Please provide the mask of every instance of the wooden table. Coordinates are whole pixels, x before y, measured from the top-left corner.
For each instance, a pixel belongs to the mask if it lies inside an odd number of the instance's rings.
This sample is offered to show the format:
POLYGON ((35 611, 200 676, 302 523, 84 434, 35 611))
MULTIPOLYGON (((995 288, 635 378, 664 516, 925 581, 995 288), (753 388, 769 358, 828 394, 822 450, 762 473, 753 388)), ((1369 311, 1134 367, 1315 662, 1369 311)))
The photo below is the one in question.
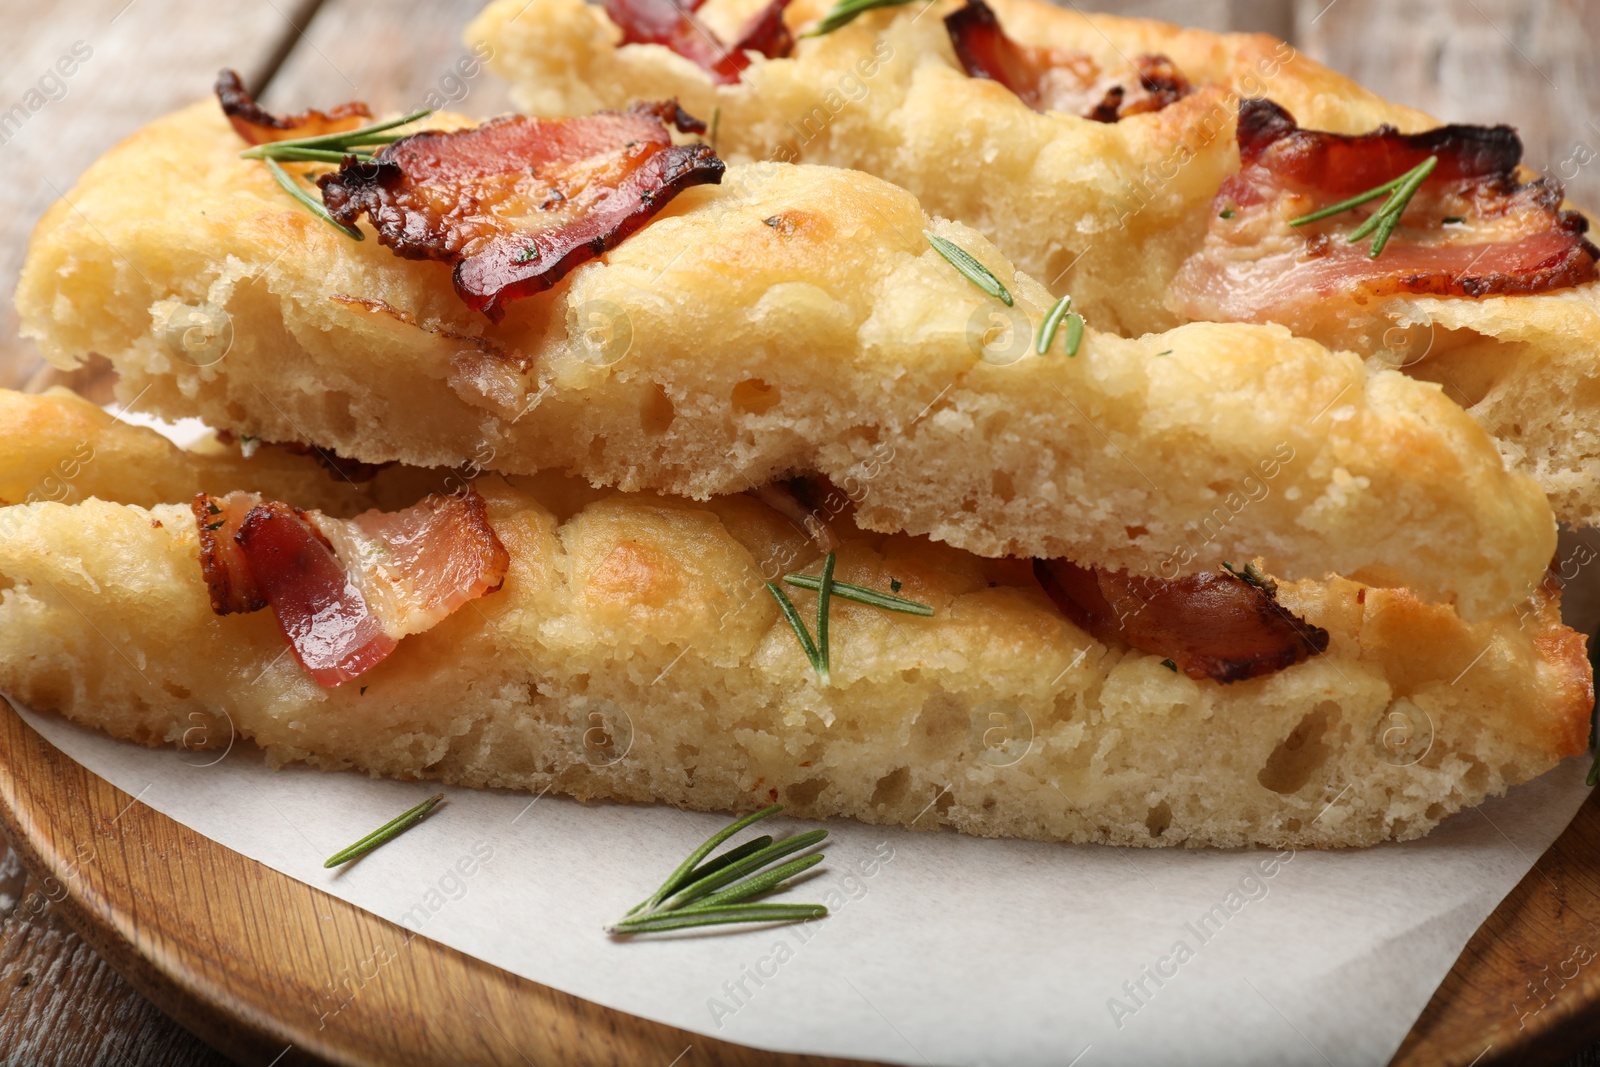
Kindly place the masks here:
MULTIPOLYGON (((362 97, 380 111, 411 106, 439 85, 466 52, 457 37, 480 0, 85 0, 0 0, 0 158, 7 181, 0 185, 0 292, 12 292, 28 232, 39 215, 104 148, 150 119, 206 93, 218 67, 234 66, 269 105, 300 107, 362 97)), ((1086 5, 1222 29, 1268 30, 1390 97, 1456 121, 1516 121, 1527 145, 1529 165, 1562 177, 1578 203, 1600 203, 1600 74, 1589 53, 1600 34, 1600 0, 1104 0, 1086 5)), ((209 1065, 229 1062, 162 1015, 67 928, 39 884, 28 879, 5 843, 0 842, 0 1065, 209 1065)), ((39 368, 38 356, 16 336, 16 315, 7 299, 0 302, 0 386, 19 387, 39 368)), ((504 88, 486 73, 466 81, 465 112, 491 114, 510 108, 504 88)), ((1597 848, 1600 816, 1591 800, 1587 826, 1575 828, 1556 848, 1597 848)), ((1572 1063, 1600 1066, 1600 1045, 1572 1063)), ((1494 919, 1475 948, 1491 951, 1494 919)))

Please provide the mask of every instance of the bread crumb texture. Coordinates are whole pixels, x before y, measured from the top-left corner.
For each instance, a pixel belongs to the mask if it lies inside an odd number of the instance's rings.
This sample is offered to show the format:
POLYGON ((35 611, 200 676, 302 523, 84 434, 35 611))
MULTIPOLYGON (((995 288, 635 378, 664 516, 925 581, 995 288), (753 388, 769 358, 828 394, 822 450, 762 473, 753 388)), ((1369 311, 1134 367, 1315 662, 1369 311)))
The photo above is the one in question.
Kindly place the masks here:
MULTIPOLYGON (((933 604, 927 619, 833 601, 833 686, 821 689, 761 580, 784 572, 817 571, 817 550, 786 520, 748 495, 693 501, 599 489, 557 475, 479 479, 491 520, 513 561, 504 587, 412 638, 369 674, 335 689, 318 688, 289 655, 270 611, 218 618, 209 607, 192 516, 182 503, 156 504, 124 468, 166 487, 261 488, 346 511, 399 507, 456 475, 392 467, 361 487, 335 480, 305 457, 194 456, 124 424, 94 433, 96 496, 0 508, 0 689, 19 701, 148 745, 225 746, 234 736, 255 740, 275 765, 293 761, 378 775, 734 812, 780 801, 798 815, 1047 840, 1193 846, 1349 846, 1417 837, 1449 814, 1540 773, 1584 748, 1593 700, 1583 638, 1560 626, 1555 602, 1539 598, 1490 620, 1466 623, 1450 608, 1344 579, 1283 583, 1283 606, 1331 632, 1329 652, 1269 677, 1227 686, 1174 674, 1155 657, 1092 639, 1055 612, 1024 562, 986 559, 918 537, 860 532, 841 514, 838 578, 933 604)), ((88 404, 62 397, 11 399, 46 425, 49 404, 88 404)), ((815 610, 813 594, 793 590, 803 615, 815 610)), ((5 478, 34 477, 9 459, 5 478)))
MULTIPOLYGON (((1197 91, 1162 110, 1107 124, 1060 113, 1037 114, 999 83, 966 76, 955 57, 942 17, 961 6, 956 0, 870 12, 823 38, 799 42, 793 59, 756 59, 737 84, 716 86, 699 67, 659 45, 618 46, 621 34, 599 6, 576 0, 494 0, 464 32, 464 39, 492 46, 491 68, 511 82, 517 102, 532 114, 575 114, 673 94, 694 115, 719 114, 718 149, 729 160, 795 160, 867 171, 911 191, 927 211, 972 226, 1058 295, 1068 293, 1093 327, 1130 337, 1174 328, 1181 321, 1164 303, 1176 270, 1203 245, 1217 188, 1240 167, 1235 135, 1239 99, 1265 96, 1286 107, 1305 128, 1360 134, 1387 123, 1409 133, 1441 125, 1424 112, 1390 103, 1266 34, 1219 34, 1143 19, 1091 14, 1036 0, 990 0, 1001 24, 1015 40, 1089 56, 1103 72, 1126 70, 1129 57, 1155 53, 1171 57, 1197 91)), ((1318 338, 1333 347, 1352 347, 1441 385, 1501 443, 1510 464, 1539 481, 1563 522, 1600 524, 1600 283, 1558 293, 1477 300, 1406 297, 1374 302, 1370 324, 1318 338)), ((763 5, 757 0, 708 0, 698 13, 719 27, 736 27, 763 5)), ((832 6, 831 0, 796 0, 785 12, 790 27, 806 25, 832 6)))
POLYGON ((753 163, 731 166, 723 185, 686 190, 643 230, 492 325, 457 299, 443 264, 399 259, 372 239, 354 243, 291 201, 257 162, 238 159, 238 142, 212 101, 146 126, 92 167, 35 231, 17 298, 24 329, 59 366, 99 352, 114 361, 124 402, 270 440, 314 444, 354 459, 523 473, 554 469, 606 486, 704 499, 793 473, 819 473, 861 501, 857 522, 868 530, 922 534, 983 556, 1062 557, 1166 578, 1256 556, 1286 579, 1342 575, 1407 589, 1481 619, 1527 597, 1555 550, 1555 520, 1537 484, 1507 470, 1494 441, 1436 387, 1268 326, 1197 323, 1134 339, 1091 329, 1076 357, 1035 355, 1031 340, 1053 298, 973 229, 928 217, 912 196, 874 177, 825 167, 753 163), (1014 309, 989 298, 928 245, 926 228, 969 250, 1015 294, 1014 309), (174 174, 185 175, 181 195, 161 194, 174 174))

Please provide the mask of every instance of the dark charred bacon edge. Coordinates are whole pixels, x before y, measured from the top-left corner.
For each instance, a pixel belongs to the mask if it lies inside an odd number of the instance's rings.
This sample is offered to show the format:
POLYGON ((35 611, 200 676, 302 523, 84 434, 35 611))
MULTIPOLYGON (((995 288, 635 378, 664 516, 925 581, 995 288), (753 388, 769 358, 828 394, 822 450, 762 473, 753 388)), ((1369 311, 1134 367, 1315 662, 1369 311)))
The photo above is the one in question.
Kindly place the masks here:
POLYGON ((281 138, 273 135, 264 135, 264 131, 286 132, 312 126, 311 132, 331 132, 336 129, 359 124, 355 120, 371 119, 371 113, 364 102, 351 102, 340 105, 327 112, 308 110, 297 115, 277 116, 260 107, 253 97, 244 87, 239 75, 231 69, 223 69, 218 75, 215 91, 222 109, 238 135, 252 145, 281 138))
MULTIPOLYGON (((994 12, 984 0, 968 0, 965 6, 944 18, 953 49, 965 72, 971 77, 993 80, 1009 89, 1032 110, 1044 112, 1041 86, 1044 70, 1006 35, 994 12)), ((1104 123, 1114 123, 1132 114, 1159 111, 1192 92, 1192 87, 1170 58, 1161 54, 1139 55, 1132 61, 1147 95, 1125 108, 1126 87, 1114 84, 1094 107, 1081 117, 1104 123)))
POLYGON ((993 80, 1009 89, 1032 110, 1040 110, 1040 73, 1002 29, 994 12, 983 0, 967 0, 967 5, 944 18, 953 49, 965 72, 971 77, 993 80))
POLYGON ((234 535, 246 516, 226 498, 214 498, 203 492, 197 494, 190 505, 195 517, 201 551, 200 562, 214 614, 250 613, 268 607, 268 602, 255 583, 248 566, 234 539, 234 535))
MULTIPOLYGON (((1292 114, 1268 98, 1241 101, 1237 136, 1243 167, 1261 166, 1279 178, 1324 194, 1331 201, 1367 190, 1408 171, 1433 155, 1439 162, 1423 187, 1472 182, 1484 193, 1470 198, 1490 212, 1508 209, 1516 199, 1550 217, 1550 232, 1560 237, 1537 250, 1534 262, 1523 262, 1515 270, 1493 269, 1492 259, 1479 274, 1468 273, 1480 260, 1476 257, 1461 271, 1408 273, 1397 279, 1396 289, 1407 293, 1475 297, 1499 294, 1529 294, 1578 285, 1595 279, 1600 250, 1585 236, 1590 225, 1582 212, 1560 208, 1565 196, 1560 181, 1544 176, 1523 184, 1516 176, 1524 148, 1514 128, 1449 125, 1415 134, 1403 134, 1388 124, 1364 134, 1348 135, 1301 129, 1292 114)), ((1225 182, 1220 198, 1235 194, 1242 200, 1260 196, 1243 173, 1225 182)))
POLYGON ((1274 594, 1230 574, 1201 573, 1170 581, 1079 567, 1066 560, 1034 560, 1035 576, 1050 599, 1069 620, 1101 641, 1118 640, 1137 649, 1169 659, 1189 677, 1227 684, 1274 673, 1327 650, 1329 633, 1293 615, 1279 605, 1274 594), (1119 615, 1104 591, 1108 581, 1122 600, 1138 600, 1137 610, 1119 615))
POLYGON ((1440 160, 1429 180, 1432 184, 1459 178, 1513 175, 1523 156, 1523 144, 1511 126, 1448 125, 1415 134, 1403 134, 1387 123, 1365 134, 1349 135, 1302 129, 1289 111, 1267 98, 1251 98, 1240 102, 1237 136, 1243 166, 1262 162, 1273 172, 1320 189, 1352 195, 1394 178, 1436 154, 1440 160), (1260 158, 1276 145, 1271 161, 1260 158))
MULTIPOLYGON (((576 267, 614 247, 644 225, 682 190, 696 185, 720 183, 726 165, 703 143, 663 146, 627 175, 607 203, 621 206, 602 212, 592 212, 557 230, 540 231, 531 237, 540 254, 519 263, 507 248, 492 246, 470 258, 442 248, 436 240, 417 240, 413 228, 406 225, 407 209, 387 202, 386 193, 407 179, 402 166, 393 158, 421 139, 448 140, 460 146, 476 133, 510 124, 573 121, 506 116, 472 128, 446 132, 426 131, 390 143, 372 163, 348 159, 340 170, 317 179, 332 217, 352 227, 364 212, 378 229, 379 241, 404 258, 441 260, 453 264, 453 285, 463 301, 496 323, 504 319, 504 304, 548 289, 576 267)), ((674 100, 636 104, 622 114, 673 122, 681 131, 704 131, 704 124, 685 113, 674 100)))

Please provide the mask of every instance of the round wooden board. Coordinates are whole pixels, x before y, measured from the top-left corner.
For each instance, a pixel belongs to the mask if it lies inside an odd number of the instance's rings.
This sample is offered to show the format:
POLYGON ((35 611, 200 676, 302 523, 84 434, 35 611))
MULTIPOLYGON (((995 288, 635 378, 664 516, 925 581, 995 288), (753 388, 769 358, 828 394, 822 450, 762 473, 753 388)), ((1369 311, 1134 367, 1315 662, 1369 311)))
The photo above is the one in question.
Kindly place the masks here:
MULTIPOLYGON (((152 810, 60 753, 0 700, 0 815, 17 848, 72 925, 139 990, 209 1043, 244 1064, 611 1064, 841 1067, 848 1061, 774 1054, 722 1042, 617 1012, 526 980, 428 940, 229 850, 152 810)), ((1396 1065, 1550 1063, 1600 1038, 1600 927, 1588 917, 1600 915, 1600 797, 1592 794, 1566 832, 1477 932, 1401 1046, 1396 1065)))

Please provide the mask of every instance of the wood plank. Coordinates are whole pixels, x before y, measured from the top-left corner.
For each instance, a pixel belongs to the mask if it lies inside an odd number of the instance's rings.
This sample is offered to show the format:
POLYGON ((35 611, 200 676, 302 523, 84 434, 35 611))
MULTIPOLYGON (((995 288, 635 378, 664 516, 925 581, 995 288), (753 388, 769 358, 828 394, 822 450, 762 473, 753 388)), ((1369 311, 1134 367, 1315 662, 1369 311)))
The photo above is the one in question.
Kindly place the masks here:
POLYGON ((1515 124, 1524 139, 1528 166, 1566 181, 1568 195, 1578 204, 1600 208, 1600 69, 1593 61, 1593 42, 1600 38, 1600 4, 1514 0, 1333 0, 1296 0, 1296 34, 1304 52, 1384 95, 1450 121, 1515 124))
POLYGON ((0 155, 6 178, 0 191, 0 386, 16 386, 27 380, 39 363, 36 352, 17 339, 18 320, 11 300, 31 227, 53 199, 69 190, 80 172, 108 148, 149 120, 208 93, 220 66, 236 66, 247 79, 263 80, 297 34, 281 10, 308 19, 316 0, 279 0, 279 4, 211 4, 200 0, 68 0, 54 4, 8 0, 0 8, 6 30, 0 37, 0 155))
POLYGON ((271 82, 262 99, 271 107, 296 110, 308 106, 324 106, 350 99, 364 99, 376 113, 401 112, 423 107, 446 108, 480 118, 515 110, 505 84, 490 74, 461 40, 462 30, 487 0, 394 0, 380 5, 356 0, 326 0, 312 19, 303 39, 271 82))
POLYGON ((339 1064, 498 1065, 593 1063, 723 1065, 727 1067, 846 1067, 845 1061, 762 1052, 630 1017, 526 980, 449 949, 241 856, 147 808, 56 750, 0 700, 0 822, 35 872, 57 879, 63 913, 133 984, 214 1046, 245 1064, 339 1064))
POLYGON ((15 853, 0 842, 0 1011, 0 1064, 18 1067, 62 1064, 169 1065, 176 1067, 226 1067, 228 1061, 170 1020, 131 987, 65 923, 53 905, 49 885, 26 876, 15 853))

